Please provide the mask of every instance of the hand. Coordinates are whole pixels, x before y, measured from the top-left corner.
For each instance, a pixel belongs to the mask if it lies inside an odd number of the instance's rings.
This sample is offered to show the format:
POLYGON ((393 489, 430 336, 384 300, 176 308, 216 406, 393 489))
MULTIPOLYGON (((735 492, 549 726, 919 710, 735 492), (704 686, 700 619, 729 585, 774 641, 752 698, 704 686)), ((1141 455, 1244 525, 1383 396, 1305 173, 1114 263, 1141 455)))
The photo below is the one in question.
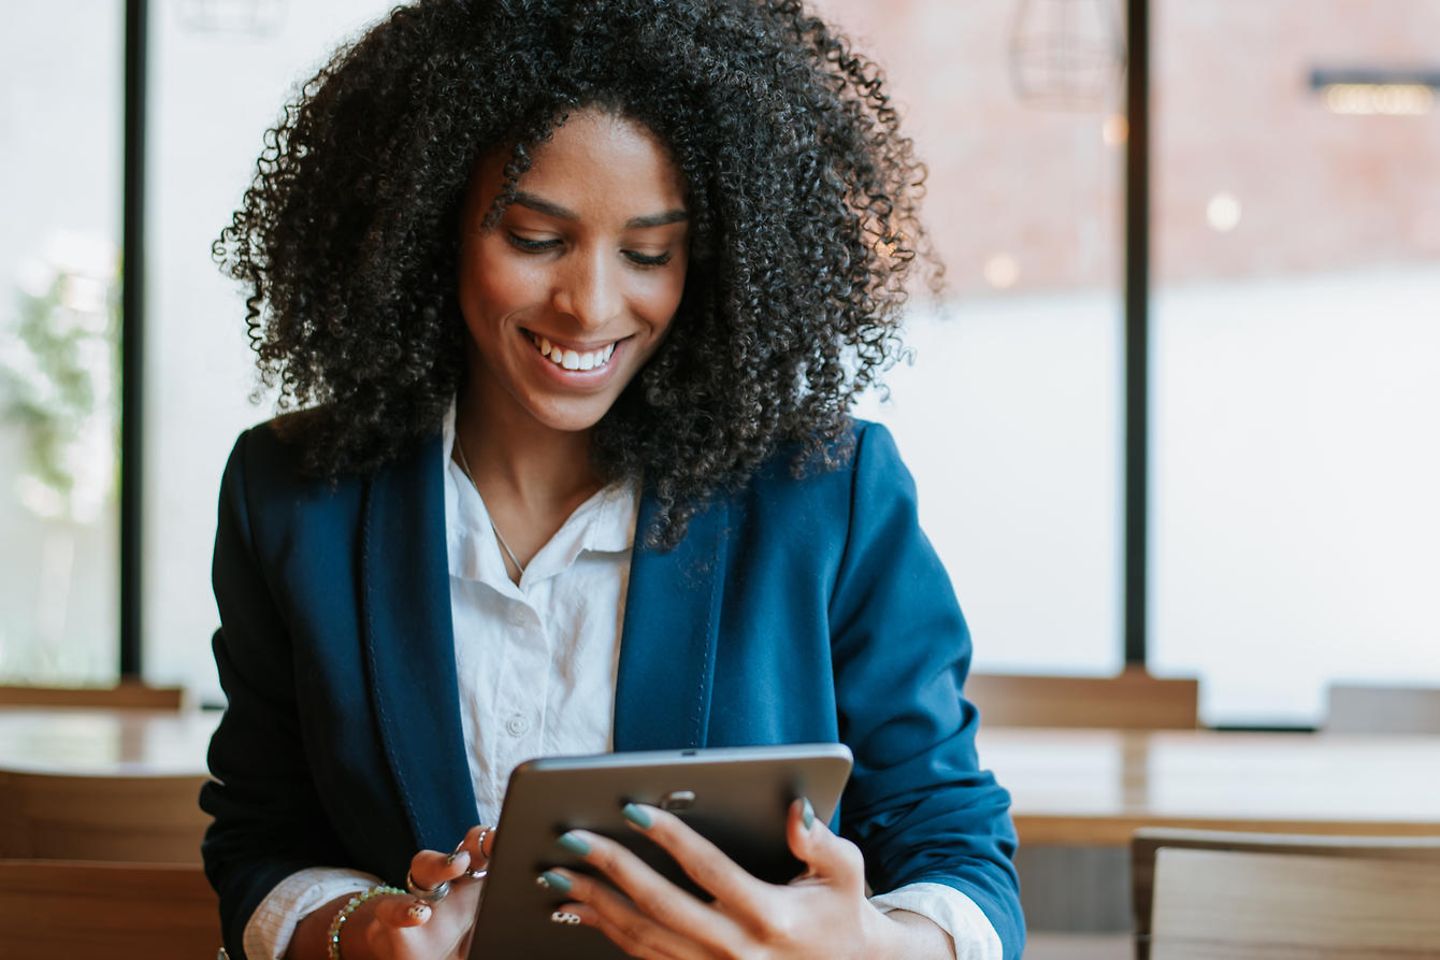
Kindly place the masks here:
MULTIPOLYGON (((451 883, 450 893, 440 902, 430 902, 408 894, 379 895, 366 901, 353 911, 341 931, 341 954, 347 960, 447 960, 466 956, 482 882, 465 876, 472 865, 478 870, 488 862, 495 835, 493 830, 486 835, 482 849, 479 842, 483 828, 471 828, 455 851, 449 854, 424 849, 413 856, 410 871, 415 884, 433 889, 443 882, 451 883)), ((331 902, 308 916, 299 929, 286 956, 294 958, 318 958, 327 956, 325 934, 337 911, 349 900, 348 895, 331 902)))
MULTIPOLYGON (((386 960, 436 960, 455 957, 463 958, 468 951, 470 931, 474 921, 482 881, 471 881, 465 874, 473 862, 477 869, 487 863, 494 838, 493 830, 486 835, 483 850, 477 845, 483 828, 478 826, 471 829, 451 855, 424 849, 413 856, 410 870, 411 877, 418 886, 433 889, 443 882, 451 883, 450 893, 442 900, 433 903, 407 895, 390 895, 373 898, 355 912, 373 904, 370 922, 362 925, 365 948, 369 956, 386 960)), ((352 955, 347 944, 342 942, 342 951, 348 960, 352 955)), ((347 928, 356 919, 353 914, 347 928)))
POLYGON ((631 956, 653 960, 714 960, 720 958, 779 960, 910 957, 950 955, 946 937, 944 954, 933 953, 938 927, 897 922, 873 907, 865 896, 863 859, 856 845, 834 835, 804 800, 793 803, 786 828, 789 848, 809 869, 785 886, 769 884, 754 878, 674 815, 649 806, 631 805, 625 813, 632 826, 662 847, 696 884, 716 898, 708 904, 674 885, 617 842, 586 831, 571 831, 562 843, 600 871, 615 886, 563 869, 550 870, 541 881, 571 899, 556 911, 555 922, 593 925, 631 956))

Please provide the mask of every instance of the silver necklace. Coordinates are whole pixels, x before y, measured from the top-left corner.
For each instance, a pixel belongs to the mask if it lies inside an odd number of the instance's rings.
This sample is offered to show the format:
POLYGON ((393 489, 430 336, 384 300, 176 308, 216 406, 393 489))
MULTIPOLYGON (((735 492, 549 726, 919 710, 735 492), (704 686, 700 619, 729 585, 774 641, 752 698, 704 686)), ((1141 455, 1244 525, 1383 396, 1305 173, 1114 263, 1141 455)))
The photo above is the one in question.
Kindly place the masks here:
MULTIPOLYGON (((516 555, 506 542, 491 517, 489 521, 494 534, 505 555, 523 577, 526 567, 518 559, 516 555)), ((459 455, 461 468, 474 489, 479 495, 479 490, 468 464, 463 447, 463 443, 457 430, 455 446, 459 455)))

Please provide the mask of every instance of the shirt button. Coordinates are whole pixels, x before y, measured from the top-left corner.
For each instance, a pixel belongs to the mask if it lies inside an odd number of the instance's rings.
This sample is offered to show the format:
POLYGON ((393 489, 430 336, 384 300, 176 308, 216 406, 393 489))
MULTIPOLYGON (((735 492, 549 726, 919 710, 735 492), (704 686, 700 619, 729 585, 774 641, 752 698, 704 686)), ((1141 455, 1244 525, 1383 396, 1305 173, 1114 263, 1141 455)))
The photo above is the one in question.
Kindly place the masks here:
POLYGON ((509 718, 505 724, 505 728, 508 733, 513 736, 518 737, 527 732, 530 726, 529 721, 522 715, 516 714, 509 718))
POLYGON ((520 606, 516 606, 510 611, 508 619, 511 625, 518 627, 525 626, 528 620, 527 613, 527 608, 520 606))

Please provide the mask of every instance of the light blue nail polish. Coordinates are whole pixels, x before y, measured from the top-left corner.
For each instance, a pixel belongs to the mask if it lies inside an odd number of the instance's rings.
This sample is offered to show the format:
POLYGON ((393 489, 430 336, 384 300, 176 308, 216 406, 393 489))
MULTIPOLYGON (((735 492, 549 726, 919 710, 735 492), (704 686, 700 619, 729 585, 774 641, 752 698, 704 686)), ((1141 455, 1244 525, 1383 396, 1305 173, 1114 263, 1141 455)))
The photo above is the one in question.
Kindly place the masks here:
POLYGON ((652 826, 653 820, 647 811, 642 807, 633 803, 627 803, 623 809, 622 814, 629 821, 642 829, 648 829, 652 826))
POLYGON ((552 871, 546 871, 537 878, 537 884, 542 887, 555 893, 563 895, 568 893, 572 887, 571 881, 562 875, 552 871))
POLYGON ((812 805, 808 798, 802 798, 803 805, 802 808, 802 817, 804 826, 807 831, 811 829, 815 821, 815 813, 812 805))
POLYGON ((557 839, 558 845, 574 855, 583 857, 590 853, 591 848, 584 840, 572 832, 567 832, 557 839))

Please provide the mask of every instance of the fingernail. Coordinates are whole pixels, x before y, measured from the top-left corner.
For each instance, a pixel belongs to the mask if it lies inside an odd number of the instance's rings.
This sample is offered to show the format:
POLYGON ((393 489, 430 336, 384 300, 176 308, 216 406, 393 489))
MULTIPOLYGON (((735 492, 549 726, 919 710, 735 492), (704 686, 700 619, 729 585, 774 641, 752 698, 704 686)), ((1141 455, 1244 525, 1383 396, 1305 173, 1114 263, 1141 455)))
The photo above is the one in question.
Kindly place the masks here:
POLYGON ((807 831, 811 829, 815 821, 815 813, 812 805, 808 798, 802 798, 802 816, 804 827, 807 831))
POLYGON ((550 918, 552 922, 565 925, 577 925, 581 923, 581 917, 577 914, 565 911, 556 911, 552 913, 550 918))
POLYGON ((536 878, 536 883, 543 888, 561 894, 568 893, 572 887, 571 881, 562 875, 551 871, 546 871, 536 878))
POLYGON ((426 904, 422 902, 415 902, 406 910, 410 918, 416 921, 421 922, 428 920, 431 914, 431 908, 426 904))
POLYGON ((468 856, 468 852, 463 847, 457 849, 447 856, 445 863, 446 867, 453 865, 456 860, 463 854, 468 856))
POLYGON ((629 821, 642 829, 649 829, 653 822, 652 818, 644 808, 634 803, 627 803, 623 809, 622 814, 629 821))
POLYGON ((557 843, 566 850, 578 856, 585 856, 589 854, 591 849, 588 843, 572 832, 568 832, 557 838, 557 843))

